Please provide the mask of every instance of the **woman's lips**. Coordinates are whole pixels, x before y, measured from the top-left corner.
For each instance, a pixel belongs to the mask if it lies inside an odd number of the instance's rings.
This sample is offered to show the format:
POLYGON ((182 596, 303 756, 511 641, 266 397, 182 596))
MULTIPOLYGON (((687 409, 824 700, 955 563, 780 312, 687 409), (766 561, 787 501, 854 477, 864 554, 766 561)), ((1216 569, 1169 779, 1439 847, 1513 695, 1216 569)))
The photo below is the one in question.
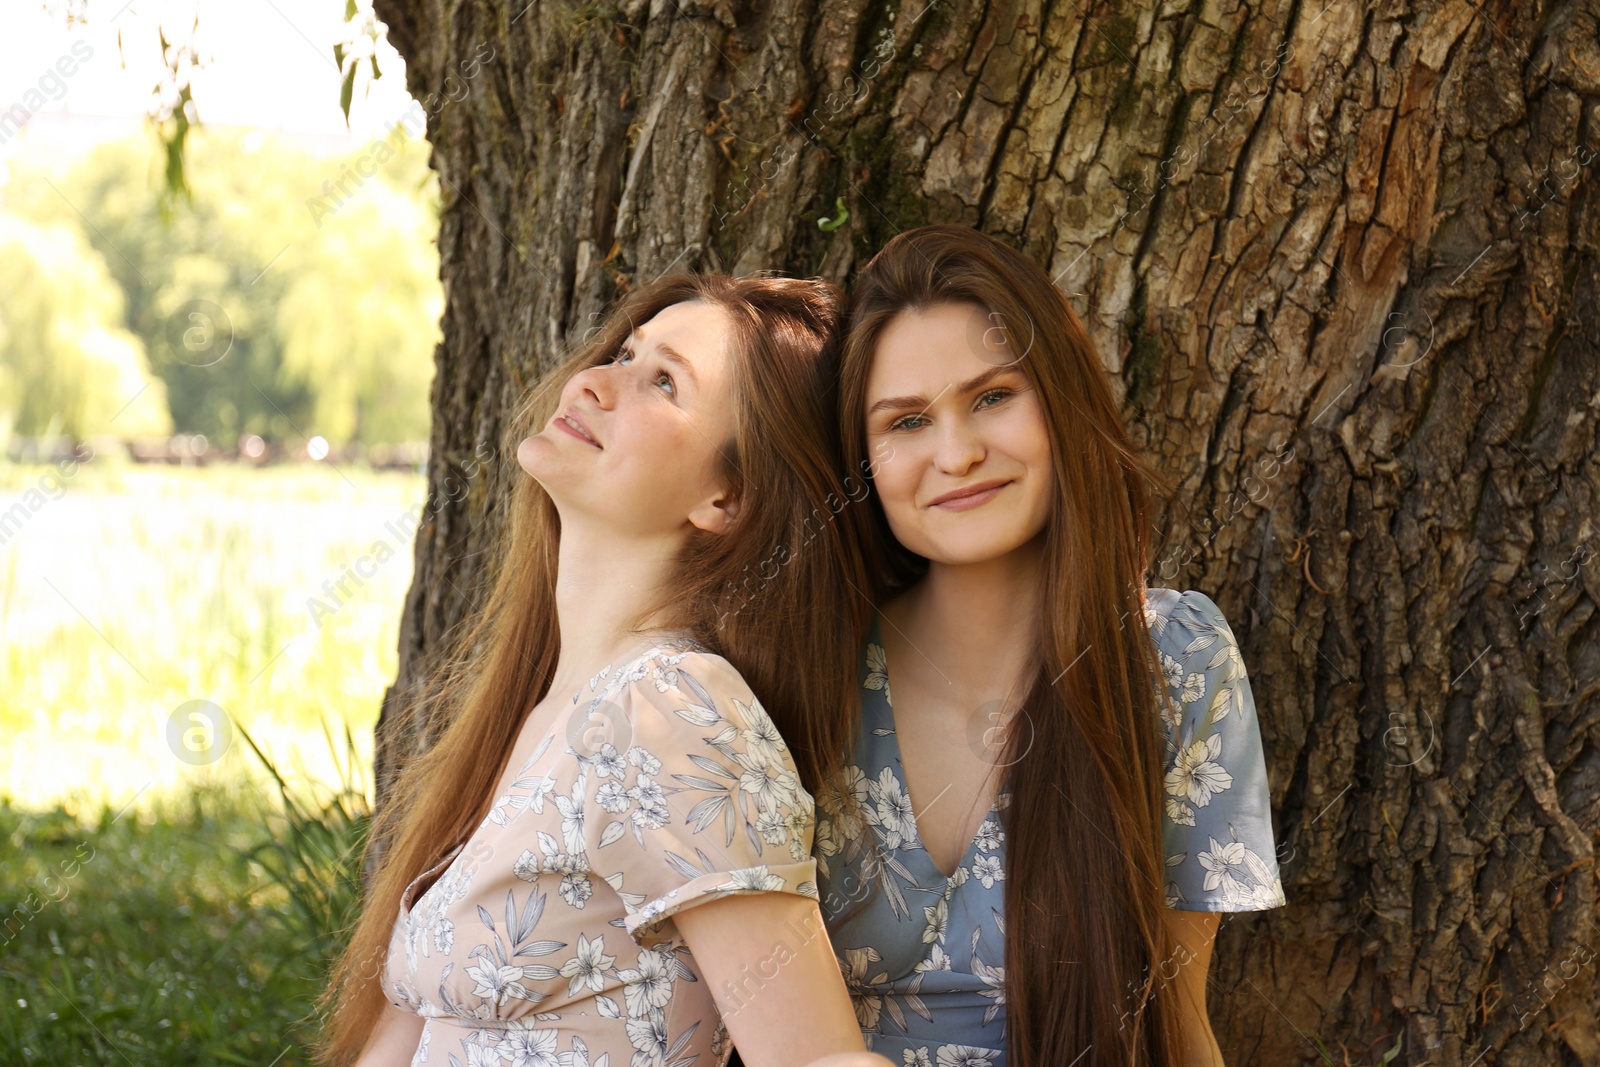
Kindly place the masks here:
POLYGON ((594 447, 600 447, 596 441, 582 433, 569 421, 567 415, 557 417, 554 422, 560 429, 594 447))
POLYGON ((950 511, 962 511, 977 507, 991 500, 1004 488, 1011 483, 1006 482, 1001 484, 969 494, 955 497, 941 501, 931 506, 950 511))

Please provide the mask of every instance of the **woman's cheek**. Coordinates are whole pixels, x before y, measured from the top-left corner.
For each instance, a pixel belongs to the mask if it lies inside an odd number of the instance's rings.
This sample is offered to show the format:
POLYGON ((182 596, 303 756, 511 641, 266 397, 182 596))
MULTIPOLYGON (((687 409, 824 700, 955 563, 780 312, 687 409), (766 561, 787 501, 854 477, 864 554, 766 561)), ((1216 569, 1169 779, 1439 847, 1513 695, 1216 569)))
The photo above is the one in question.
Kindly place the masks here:
POLYGON ((1004 448, 1013 457, 1022 463, 1030 480, 1048 495, 1047 487, 1053 483, 1053 465, 1048 431, 1043 410, 1031 393, 1023 398, 1028 402, 1019 404, 1002 428, 1005 440, 1004 448))
POLYGON ((1048 469, 1050 462, 1050 438, 1043 409, 1032 391, 1021 395, 1010 413, 1011 417, 1005 420, 1003 430, 1014 455, 1027 457, 1028 465, 1033 468, 1041 463, 1048 469))
POLYGON ((892 458, 880 465, 874 477, 874 483, 892 530, 900 537, 904 528, 915 521, 915 510, 916 470, 912 463, 911 449, 899 448, 892 453, 892 458))

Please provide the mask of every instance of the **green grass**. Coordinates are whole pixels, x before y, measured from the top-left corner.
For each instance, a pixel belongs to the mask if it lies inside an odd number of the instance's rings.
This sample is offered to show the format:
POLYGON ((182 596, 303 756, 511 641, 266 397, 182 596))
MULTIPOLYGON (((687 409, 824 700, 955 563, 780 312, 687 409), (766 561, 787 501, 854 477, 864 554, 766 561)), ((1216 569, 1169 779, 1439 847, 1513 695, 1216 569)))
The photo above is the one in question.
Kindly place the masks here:
POLYGON ((230 789, 198 786, 176 801, 162 801, 118 816, 108 805, 88 824, 59 809, 27 814, 0 798, 0 832, 8 845, 0 855, 0 882, 22 908, 9 911, 0 938, 0 1060, 8 1064, 96 1065, 311 1064, 312 1005, 358 899, 358 855, 367 824, 365 790, 354 780, 315 795, 269 794, 253 783, 230 789))
MULTIPOLYGON (((369 816, 371 731, 384 688, 393 678, 399 608, 410 578, 410 535, 385 529, 422 498, 421 477, 312 467, 263 470, 118 467, 96 463, 81 468, 0 547, 0 906, 0 1063, 68 1065, 307 1064, 308 1014, 358 896, 355 865, 369 816), (167 740, 167 721, 177 707, 199 698, 223 707, 235 729, 215 760, 198 765, 181 758, 167 740), (305 600, 380 539, 397 551, 318 625, 305 600)), ((39 485, 48 468, 0 466, 0 513, 39 485)))

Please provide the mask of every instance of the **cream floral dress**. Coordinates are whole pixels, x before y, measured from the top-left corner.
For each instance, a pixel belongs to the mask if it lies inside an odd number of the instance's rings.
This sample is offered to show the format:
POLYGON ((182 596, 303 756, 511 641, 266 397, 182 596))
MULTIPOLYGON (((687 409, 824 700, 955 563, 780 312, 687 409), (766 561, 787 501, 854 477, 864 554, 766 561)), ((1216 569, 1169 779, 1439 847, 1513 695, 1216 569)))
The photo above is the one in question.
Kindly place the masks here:
POLYGON ((756 698, 731 663, 683 638, 654 643, 613 671, 611 664, 592 677, 546 734, 524 730, 512 750, 511 781, 472 836, 411 882, 403 895, 381 982, 390 1001, 427 1019, 412 1063, 459 1067, 722 1067, 732 1050, 716 1004, 672 918, 678 911, 735 894, 782 892, 816 898, 812 796, 801 786, 791 754, 756 698), (415 900, 417 887, 437 874, 437 879, 415 900))

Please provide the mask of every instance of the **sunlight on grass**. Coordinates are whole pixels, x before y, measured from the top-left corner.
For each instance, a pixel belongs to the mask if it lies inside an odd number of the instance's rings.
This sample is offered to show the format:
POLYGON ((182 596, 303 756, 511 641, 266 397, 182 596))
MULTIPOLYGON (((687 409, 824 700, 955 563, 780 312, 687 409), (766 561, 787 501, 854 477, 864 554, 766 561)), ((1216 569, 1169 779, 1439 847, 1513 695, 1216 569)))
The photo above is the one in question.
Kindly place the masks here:
POLYGON ((60 479, 54 466, 0 465, 0 843, 0 986, 9 998, 0 1012, 0 1063, 309 1065, 313 1000, 359 906, 359 855, 371 806, 371 735, 384 691, 394 676, 399 615, 411 575, 411 545, 425 490, 421 475, 312 467, 139 467, 101 457, 60 479), (210 734, 185 713, 199 700, 219 706, 228 735, 210 734))
POLYGON ((325 964, 338 954, 360 901, 359 862, 370 815, 351 738, 326 738, 346 776, 336 787, 312 784, 290 792, 269 759, 252 756, 277 789, 275 797, 247 782, 191 788, 180 797, 149 792, 150 801, 115 815, 109 807, 75 816, 59 809, 24 812, 0 795, 0 882, 7 903, 0 929, 0 988, 15 1000, 0 1011, 0 1062, 23 1064, 167 1065, 250 1064, 309 1067, 311 1043, 320 1023, 313 1002, 325 979, 325 964))
POLYGON ((219 760, 185 762, 169 741, 169 719, 190 700, 211 701, 250 733, 286 774, 336 787, 341 775, 323 733, 323 718, 337 734, 348 724, 363 765, 371 766, 371 733, 385 688, 394 678, 399 617, 411 574, 414 525, 425 496, 422 475, 322 466, 177 468, 117 464, 99 456, 62 481, 45 465, 0 465, 0 737, 0 790, 25 808, 44 809, 61 802, 70 811, 145 804, 161 793, 181 794, 186 787, 247 782, 275 793, 236 732, 219 760))

